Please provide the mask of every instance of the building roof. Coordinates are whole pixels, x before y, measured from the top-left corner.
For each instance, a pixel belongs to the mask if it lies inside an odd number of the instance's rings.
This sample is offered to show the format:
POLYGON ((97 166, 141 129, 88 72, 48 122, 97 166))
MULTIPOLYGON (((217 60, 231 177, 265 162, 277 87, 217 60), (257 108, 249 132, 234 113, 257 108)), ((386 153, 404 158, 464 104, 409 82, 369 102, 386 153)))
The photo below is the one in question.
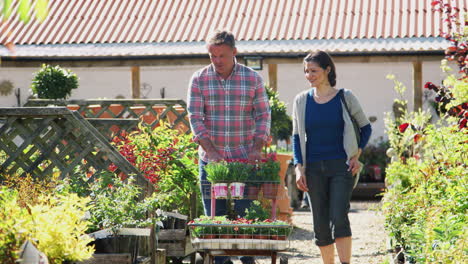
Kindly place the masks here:
MULTIPOLYGON (((101 0, 97 1, 85 0, 49 0, 49 16, 41 23, 33 19, 29 24, 22 23, 17 16, 12 16, 8 20, 0 22, 0 44, 14 43, 16 57, 65 57, 86 56, 90 57, 111 56, 164 56, 205 54, 204 42, 210 30, 218 28, 228 29, 234 33, 238 42, 238 52, 245 54, 259 54, 302 53, 318 48, 336 53, 422 52, 443 50, 448 44, 441 36, 446 31, 440 12, 433 12, 430 0, 262 0, 101 0)), ((454 4, 466 13, 468 0, 454 0, 454 4)), ((3 46, 0 50, 0 56, 12 55, 3 46)), ((16 1, 15 9, 20 1, 16 1)))

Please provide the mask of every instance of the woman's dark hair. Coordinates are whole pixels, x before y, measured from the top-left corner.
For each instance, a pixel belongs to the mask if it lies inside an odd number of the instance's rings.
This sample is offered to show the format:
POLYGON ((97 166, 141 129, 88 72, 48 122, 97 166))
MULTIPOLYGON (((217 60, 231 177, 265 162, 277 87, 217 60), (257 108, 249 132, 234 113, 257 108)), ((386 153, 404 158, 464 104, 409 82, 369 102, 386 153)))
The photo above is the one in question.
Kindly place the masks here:
POLYGON ((309 53, 304 59, 304 63, 313 62, 319 65, 319 67, 320 67, 325 70, 329 67, 330 67, 330 71, 328 74, 328 79, 331 86, 334 87, 336 84, 336 72, 335 65, 332 59, 329 54, 323 51, 315 51, 317 52, 309 53))

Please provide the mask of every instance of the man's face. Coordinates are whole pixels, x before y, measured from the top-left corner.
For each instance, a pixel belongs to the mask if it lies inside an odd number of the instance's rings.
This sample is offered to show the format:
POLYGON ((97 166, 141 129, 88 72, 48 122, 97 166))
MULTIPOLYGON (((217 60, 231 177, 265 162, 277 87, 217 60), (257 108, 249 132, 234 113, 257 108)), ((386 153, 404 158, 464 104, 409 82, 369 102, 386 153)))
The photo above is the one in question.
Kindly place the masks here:
POLYGON ((223 77, 227 77, 231 74, 234 64, 234 58, 236 54, 236 48, 231 48, 230 46, 223 44, 219 45, 208 45, 208 51, 211 61, 214 66, 217 73, 223 77))

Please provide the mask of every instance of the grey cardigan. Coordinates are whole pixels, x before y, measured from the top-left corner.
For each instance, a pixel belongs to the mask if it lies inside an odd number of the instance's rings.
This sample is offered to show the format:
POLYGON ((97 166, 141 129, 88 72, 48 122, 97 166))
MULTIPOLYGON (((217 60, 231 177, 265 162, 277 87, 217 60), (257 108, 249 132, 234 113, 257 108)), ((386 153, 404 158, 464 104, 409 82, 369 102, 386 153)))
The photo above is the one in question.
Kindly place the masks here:
MULTIPOLYGON (((306 139, 305 123, 307 95, 310 90, 306 90, 297 95, 294 100, 293 109, 293 135, 299 135, 302 158, 305 166, 305 162, 306 158, 305 154, 306 150, 306 139)), ((358 153, 358 146, 355 133, 351 119, 347 112, 343 103, 342 103, 344 126, 343 144, 348 160, 358 153)), ((344 89, 344 96, 351 114, 356 120, 360 128, 370 123, 363 111, 357 99, 350 90, 344 89)))

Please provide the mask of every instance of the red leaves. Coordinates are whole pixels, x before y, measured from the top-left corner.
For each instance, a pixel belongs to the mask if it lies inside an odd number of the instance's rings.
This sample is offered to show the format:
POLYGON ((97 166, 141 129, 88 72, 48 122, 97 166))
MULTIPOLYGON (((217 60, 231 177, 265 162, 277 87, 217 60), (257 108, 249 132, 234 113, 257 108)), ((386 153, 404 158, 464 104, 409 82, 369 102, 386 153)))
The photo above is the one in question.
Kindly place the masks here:
POLYGON ((400 133, 404 133, 409 126, 411 124, 407 123, 404 123, 400 125, 399 128, 400 133))
POLYGON ((439 3, 440 5, 440 1, 432 1, 431 4, 432 7, 434 7, 438 5, 439 3))
POLYGON ((463 129, 467 127, 467 125, 468 119, 466 118, 464 118, 460 120, 459 123, 459 129, 463 129))
POLYGON ((414 143, 417 143, 421 140, 422 136, 421 134, 417 133, 413 136, 413 139, 414 143))
POLYGON ((438 89, 438 87, 434 84, 431 82, 426 82, 425 86, 423 87, 430 90, 434 90, 437 91, 438 89))

